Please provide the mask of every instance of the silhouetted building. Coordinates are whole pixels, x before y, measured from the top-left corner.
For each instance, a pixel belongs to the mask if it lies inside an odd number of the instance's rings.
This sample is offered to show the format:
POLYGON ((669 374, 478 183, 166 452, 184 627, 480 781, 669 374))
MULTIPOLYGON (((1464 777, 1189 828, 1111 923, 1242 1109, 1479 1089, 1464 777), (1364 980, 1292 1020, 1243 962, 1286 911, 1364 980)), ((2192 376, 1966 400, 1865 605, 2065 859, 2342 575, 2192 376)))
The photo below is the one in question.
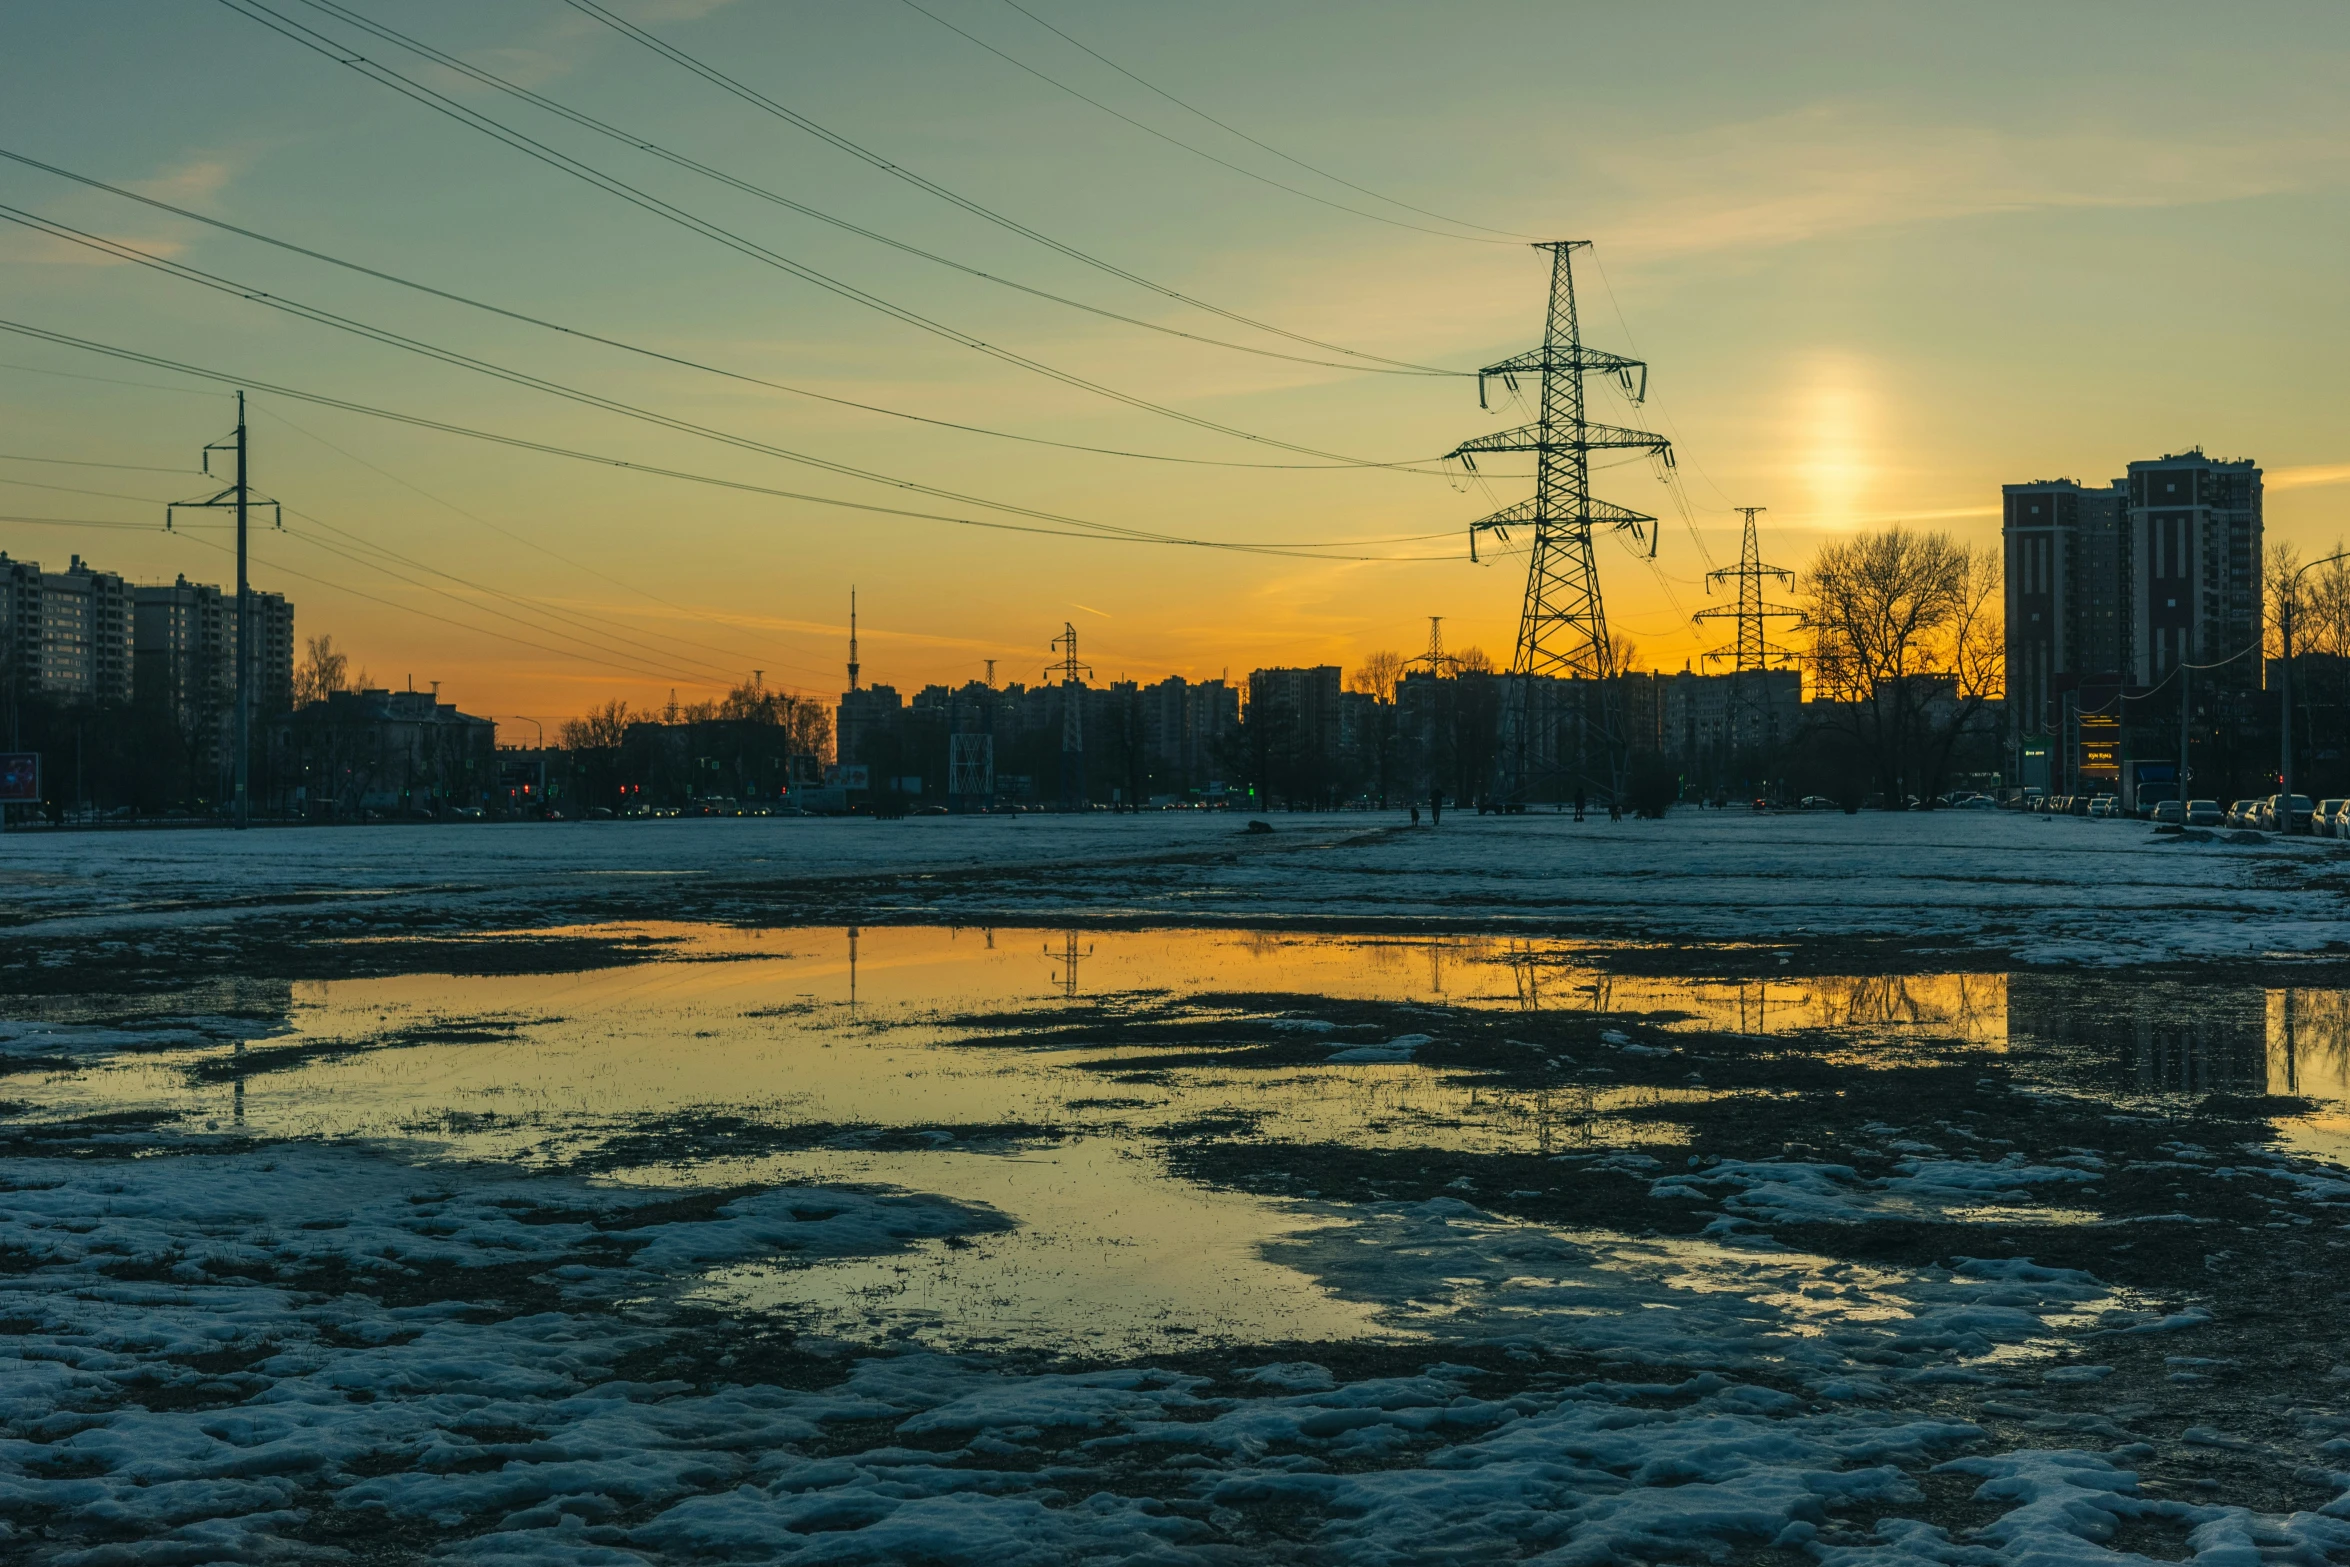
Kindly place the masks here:
POLYGON ((1801 673, 1793 669, 1771 669, 1707 675, 1687 669, 1665 678, 1663 752, 1689 769, 1704 770, 1728 766, 1734 758, 1767 756, 1797 736, 1803 723, 1801 673))
POLYGON ((2007 690, 2017 723, 2029 734, 2055 734, 2063 723, 2065 692, 2076 692, 2087 679, 2116 685, 2130 668, 2131 590, 2127 486, 2121 479, 2094 490, 2067 478, 2003 486, 2007 690))
POLYGON ((313 815, 355 817, 370 813, 390 815, 496 803, 501 790, 493 720, 464 714, 428 692, 371 690, 336 693, 295 710, 278 721, 276 743, 291 772, 298 807, 313 815))
POLYGON ((2258 653, 2236 658, 2260 641, 2263 626, 2262 473, 2252 460, 2220 461, 2192 448, 2188 453, 2128 464, 2127 475, 2128 537, 2132 558, 2132 669, 2138 686, 2153 685, 2181 662, 2222 665, 2198 677, 2236 688, 2256 689, 2262 675, 2258 653))

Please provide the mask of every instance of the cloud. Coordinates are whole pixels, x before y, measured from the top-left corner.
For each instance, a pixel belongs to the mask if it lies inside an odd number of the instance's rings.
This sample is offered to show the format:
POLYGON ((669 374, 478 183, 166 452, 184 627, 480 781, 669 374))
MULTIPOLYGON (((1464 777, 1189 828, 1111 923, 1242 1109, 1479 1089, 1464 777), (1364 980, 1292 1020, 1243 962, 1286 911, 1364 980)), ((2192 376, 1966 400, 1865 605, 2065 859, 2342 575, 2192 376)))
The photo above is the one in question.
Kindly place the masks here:
POLYGON ((1607 227, 1616 245, 1660 255, 1786 245, 1842 233, 1996 213, 2049 209, 2181 206, 2271 194, 2338 178, 2350 164, 2350 150, 2327 136, 2243 141, 2168 141, 2098 126, 2025 133, 1979 125, 1908 125, 1858 103, 1830 103, 1766 118, 1716 126, 1592 155, 1591 166, 1625 190, 1668 192, 1653 202, 1632 201, 1607 227))
POLYGON ((2269 490, 2290 490, 2322 487, 2350 483, 2350 463, 2297 466, 2268 471, 2263 476, 2263 488, 2269 490))

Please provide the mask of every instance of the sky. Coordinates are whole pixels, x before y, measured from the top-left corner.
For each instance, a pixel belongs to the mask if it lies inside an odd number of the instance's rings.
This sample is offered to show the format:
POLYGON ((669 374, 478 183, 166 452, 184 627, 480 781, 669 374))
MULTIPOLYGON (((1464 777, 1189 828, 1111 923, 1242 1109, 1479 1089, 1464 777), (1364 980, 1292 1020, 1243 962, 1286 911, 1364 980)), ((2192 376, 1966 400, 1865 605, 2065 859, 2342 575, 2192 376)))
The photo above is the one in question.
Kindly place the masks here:
POLYGON ((799 119, 749 103, 567 0, 343 0, 116 0, 98 7, 26 0, 0 53, 0 149, 513 315, 502 316, 0 160, 0 206, 209 273, 225 290, 0 222, 0 321, 214 373, 208 378, 0 328, 0 551, 56 569, 74 554, 138 581, 234 581, 220 513, 161 530, 162 503, 212 494, 197 455, 234 425, 233 386, 250 385, 253 478, 285 520, 254 533, 252 577, 381 684, 415 683, 517 732, 619 697, 641 707, 705 697, 744 679, 829 696, 841 689, 853 589, 868 682, 1035 681, 1066 623, 1098 678, 1201 678, 1425 647, 1429 623, 1508 662, 1524 585, 1524 555, 1467 546, 1467 525, 1531 491, 1525 460, 1488 458, 1474 480, 1432 458, 1529 415, 1466 376, 1377 373, 1403 366, 1469 371, 1539 343, 1549 264, 1528 238, 1574 238, 1585 339, 1651 365, 1646 405, 1596 395, 1594 415, 1668 435, 1678 468, 1639 458, 1596 475, 1599 496, 1660 517, 1656 550, 1608 536, 1598 552, 1608 614, 1648 667, 1677 669, 1728 637, 1689 619, 1738 550, 1737 505, 1760 505, 1764 559, 1800 571, 1828 536, 1901 521, 1995 544, 1999 484, 2063 475, 2101 483, 2130 461, 2196 446, 2267 469, 2269 533, 2317 554, 2349 535, 2350 10, 2337 5, 1249 4, 1042 0, 607 0, 613 14, 799 119), (624 144, 359 30, 353 13, 625 133, 624 144), (528 385, 270 308, 258 292, 533 380, 528 385), (436 109, 340 63, 356 56, 445 96, 436 109), (487 116, 570 167, 507 146, 456 115, 487 116))

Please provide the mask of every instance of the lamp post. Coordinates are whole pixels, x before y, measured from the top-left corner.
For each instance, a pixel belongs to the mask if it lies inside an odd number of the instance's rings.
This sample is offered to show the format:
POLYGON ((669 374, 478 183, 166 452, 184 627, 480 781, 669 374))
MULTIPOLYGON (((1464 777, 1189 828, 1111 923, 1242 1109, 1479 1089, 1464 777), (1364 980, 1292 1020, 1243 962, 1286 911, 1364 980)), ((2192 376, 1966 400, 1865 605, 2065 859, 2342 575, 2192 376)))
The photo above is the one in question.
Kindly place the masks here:
POLYGON ((2288 807, 2294 792, 2294 765, 2292 731, 2293 621, 2300 577, 2313 568, 2350 558, 2350 551, 2340 551, 2298 567, 2286 578, 2286 590, 2280 610, 2283 679, 2282 692, 2280 784, 2288 807))

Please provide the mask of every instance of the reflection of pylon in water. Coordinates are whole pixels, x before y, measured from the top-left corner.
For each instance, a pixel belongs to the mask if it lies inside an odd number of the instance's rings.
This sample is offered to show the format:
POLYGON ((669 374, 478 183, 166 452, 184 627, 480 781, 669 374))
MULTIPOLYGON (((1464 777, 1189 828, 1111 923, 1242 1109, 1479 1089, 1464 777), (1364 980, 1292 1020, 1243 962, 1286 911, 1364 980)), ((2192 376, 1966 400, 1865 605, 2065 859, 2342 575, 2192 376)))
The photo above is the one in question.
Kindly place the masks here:
POLYGON ((1539 972, 1536 955, 1529 944, 1522 940, 1512 940, 1506 960, 1511 966, 1516 985, 1518 1004, 1522 1011, 1540 1011, 1539 972))
POLYGON ((1758 1036, 1767 1033, 1767 981, 1758 981, 1754 983, 1751 1007, 1746 983, 1741 982, 1739 989, 1739 1032, 1758 1036))
POLYGON ((857 1004, 857 962, 860 931, 854 926, 847 929, 848 961, 848 1004, 852 1012, 857 1004))
POLYGON ((1044 950, 1050 959, 1061 967, 1056 982, 1062 990, 1065 999, 1075 999, 1078 991, 1079 965, 1081 958, 1092 956, 1093 948, 1089 945, 1080 951, 1078 945, 1078 935, 1074 930, 1066 932, 1062 951, 1056 955, 1049 945, 1044 950))

